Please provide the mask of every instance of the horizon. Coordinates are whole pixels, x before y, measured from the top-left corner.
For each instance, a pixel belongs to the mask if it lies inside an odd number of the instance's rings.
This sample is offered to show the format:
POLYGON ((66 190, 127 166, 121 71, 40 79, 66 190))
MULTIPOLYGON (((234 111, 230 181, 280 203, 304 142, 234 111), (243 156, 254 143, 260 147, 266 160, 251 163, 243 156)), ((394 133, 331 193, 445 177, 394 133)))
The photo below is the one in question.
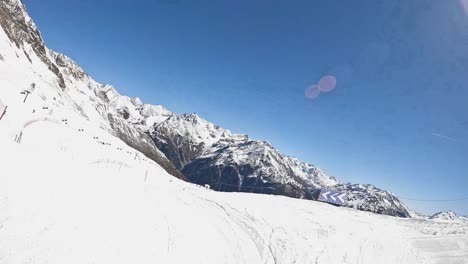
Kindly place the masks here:
POLYGON ((39 2, 23 1, 49 47, 72 58, 93 78, 102 83, 110 83, 122 94, 140 98, 144 103, 159 104, 177 113, 197 113, 203 118, 232 131, 268 141, 284 154, 315 165, 341 181, 365 184, 369 183, 394 193, 413 210, 430 215, 442 211, 453 211, 467 216, 466 193, 468 165, 463 157, 468 157, 468 140, 464 131, 468 125, 466 103, 468 96, 467 81, 468 57, 463 40, 468 37, 468 15, 461 1, 426 4, 421 12, 417 1, 408 1, 402 4, 364 2, 339 4, 334 1, 324 3, 278 4, 265 11, 260 3, 216 3, 204 6, 180 0, 157 1, 144 10, 125 1, 67 1, 47 0, 39 2), (125 13, 133 21, 108 21, 125 13), (310 15, 312 10, 321 9, 320 15, 310 15), (183 19, 191 22, 189 28, 183 19), (385 12, 389 8, 397 13, 385 12), (349 7, 355 12, 348 14, 349 7), (284 14, 285 10, 295 15, 284 14), (321 81, 326 76, 334 77, 321 81))

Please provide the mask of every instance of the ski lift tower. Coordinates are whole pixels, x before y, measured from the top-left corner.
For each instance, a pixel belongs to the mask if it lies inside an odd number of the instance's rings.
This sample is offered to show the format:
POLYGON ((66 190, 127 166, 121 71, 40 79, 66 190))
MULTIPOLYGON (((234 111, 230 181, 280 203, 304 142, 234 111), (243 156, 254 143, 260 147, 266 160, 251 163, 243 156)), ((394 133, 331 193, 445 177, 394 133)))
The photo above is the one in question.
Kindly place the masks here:
POLYGON ((35 82, 34 84, 33 82, 30 87, 31 88, 26 89, 21 92, 21 94, 25 94, 25 97, 23 103, 25 103, 30 93, 31 93, 35 90, 36 86, 35 82))
POLYGON ((3 118, 6 113, 7 107, 8 106, 5 106, 1 100, 0 98, 0 121, 3 118))

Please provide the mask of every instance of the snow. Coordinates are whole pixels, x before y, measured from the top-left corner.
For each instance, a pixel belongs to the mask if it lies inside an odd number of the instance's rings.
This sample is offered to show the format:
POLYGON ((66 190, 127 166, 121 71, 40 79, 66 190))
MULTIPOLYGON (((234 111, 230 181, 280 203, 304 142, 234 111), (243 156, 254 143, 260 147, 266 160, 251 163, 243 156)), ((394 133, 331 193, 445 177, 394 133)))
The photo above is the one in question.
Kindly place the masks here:
POLYGON ((291 176, 290 169, 298 177, 302 179, 310 185, 319 188, 326 186, 333 186, 339 183, 336 179, 327 175, 320 169, 312 165, 302 162, 297 159, 285 156, 279 152, 266 141, 251 140, 246 135, 232 134, 224 138, 222 138, 208 148, 197 158, 200 159, 212 158, 217 161, 213 165, 234 164, 241 166, 244 165, 251 165, 256 168, 248 177, 252 177, 256 178, 267 177, 276 183, 289 184, 298 185, 297 179, 291 176))
POLYGON ((160 124, 158 124, 158 129, 163 129, 166 131, 170 131, 170 133, 182 136, 188 138, 193 145, 204 144, 205 148, 206 149, 222 139, 231 137, 232 133, 228 130, 219 127, 198 116, 195 112, 194 114, 171 115, 170 117, 160 124))
POLYGON ((8 124, 14 116, 14 111, 6 123, 0 123, 0 160, 8 160, 1 165, 0 186, 0 263, 257 263, 425 263, 466 263, 468 259, 468 224, 443 223, 427 220, 410 220, 372 214, 310 201, 275 196, 240 193, 219 193, 175 179, 158 166, 105 131, 88 124, 83 132, 77 131, 76 120, 69 118, 69 124, 49 122, 36 122, 25 128, 21 145, 13 142, 8 124), (94 137, 110 145, 98 144, 94 137))
MULTIPOLYGON (((61 57, 68 67, 60 67, 68 88, 64 90, 58 85, 57 76, 36 56, 28 42, 20 49, 10 42, 4 31, 0 28, 0 98, 9 110, 0 122, 0 246, 0 264, 33 263, 290 263, 327 263, 452 264, 468 263, 468 223, 419 219, 403 219, 335 207, 327 204, 278 196, 241 193, 220 193, 181 181, 170 175, 158 165, 114 136, 104 115, 114 113, 126 107, 130 113, 129 121, 153 120, 141 127, 146 128, 163 123, 175 115, 163 107, 145 105, 139 100, 120 96, 115 88, 97 83, 67 57, 61 57), (37 86, 24 103, 25 95, 20 92, 30 87, 33 82, 37 86), (25 55, 22 48, 26 50, 32 62, 25 55), (101 98, 103 90, 108 98, 101 98), (113 100, 110 105, 104 100, 113 100)), ((216 140, 229 137, 229 132, 213 125, 195 115, 180 115, 187 120, 196 121, 195 130, 202 140, 216 140)), ((57 54, 47 50, 50 60, 56 61, 57 54)), ((237 161, 247 158, 241 155, 236 157, 237 161)), ((304 172, 315 168, 304 166, 304 172)))
POLYGON ((5 106, 1 100, 0 98, 0 119, 5 110, 5 106))
MULTIPOLYGON (((409 220, 372 214, 310 201, 293 199, 278 196, 241 193, 219 193, 175 179, 156 164, 125 144, 106 130, 77 112, 74 106, 59 104, 67 97, 57 87, 48 85, 36 76, 20 77, 27 72, 17 65, 9 71, 0 62, 0 98, 11 108, 0 122, 0 157, 2 161, 0 169, 0 263, 268 263, 371 263, 408 264, 467 263, 468 225, 464 223, 444 223, 428 220, 409 220), (22 87, 28 87, 32 81, 39 85, 25 104, 20 93, 22 87), (21 144, 15 143, 14 139, 22 131, 21 144)), ((47 72, 43 72, 43 78, 47 78, 47 72)))

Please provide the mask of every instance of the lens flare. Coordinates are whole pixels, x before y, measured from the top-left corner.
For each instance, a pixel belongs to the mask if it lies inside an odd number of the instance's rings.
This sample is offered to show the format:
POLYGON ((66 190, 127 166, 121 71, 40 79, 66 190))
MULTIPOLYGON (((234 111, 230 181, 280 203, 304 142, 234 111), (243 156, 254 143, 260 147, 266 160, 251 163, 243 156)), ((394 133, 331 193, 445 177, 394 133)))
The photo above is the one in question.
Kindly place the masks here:
POLYGON ((318 89, 323 92, 329 92, 336 88, 337 81, 335 77, 331 75, 328 75, 321 78, 318 85, 318 89))
POLYGON ((305 89, 305 95, 308 99, 312 99, 312 100, 316 98, 320 95, 320 91, 318 86, 316 85, 311 85, 305 89))

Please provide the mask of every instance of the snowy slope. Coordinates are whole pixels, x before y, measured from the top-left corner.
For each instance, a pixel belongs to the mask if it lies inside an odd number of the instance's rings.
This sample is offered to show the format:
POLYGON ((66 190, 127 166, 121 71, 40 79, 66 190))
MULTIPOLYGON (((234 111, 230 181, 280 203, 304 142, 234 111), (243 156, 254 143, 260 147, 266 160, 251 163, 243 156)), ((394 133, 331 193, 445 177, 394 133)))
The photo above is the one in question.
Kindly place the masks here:
POLYGON ((334 263, 365 264, 369 263, 392 264, 449 264, 468 263, 468 223, 440 223, 436 221, 404 219, 367 213, 311 201, 292 199, 280 196, 216 192, 178 180, 170 175, 157 164, 128 146, 124 142, 90 123, 80 123, 78 115, 66 124, 61 122, 35 122, 24 129, 21 144, 15 143, 11 136, 16 132, 11 125, 18 117, 33 114, 15 107, 0 124, 0 160, 9 162, 2 163, 0 177, 0 263, 174 263, 314 263, 323 264, 334 263))
MULTIPOLYGON (((121 115, 122 108, 129 105, 142 107, 140 101, 122 96, 111 86, 98 83, 85 73, 77 64, 67 57, 50 50, 46 47, 38 30, 19 0, 5 0, 0 2, 0 82, 1 87, 0 96, 6 105, 13 107, 22 100, 13 95, 19 94, 24 90, 30 90, 30 94, 22 107, 27 107, 36 114, 29 118, 51 118, 57 120, 64 120, 79 115, 86 122, 92 123, 125 141, 129 145, 141 151, 164 167, 168 171, 176 177, 185 178, 158 149, 150 137, 131 123, 132 120, 127 120, 121 115), (29 89, 34 85, 35 89, 29 89)), ((19 119, 17 125, 20 126, 29 121, 25 119, 19 119)))

